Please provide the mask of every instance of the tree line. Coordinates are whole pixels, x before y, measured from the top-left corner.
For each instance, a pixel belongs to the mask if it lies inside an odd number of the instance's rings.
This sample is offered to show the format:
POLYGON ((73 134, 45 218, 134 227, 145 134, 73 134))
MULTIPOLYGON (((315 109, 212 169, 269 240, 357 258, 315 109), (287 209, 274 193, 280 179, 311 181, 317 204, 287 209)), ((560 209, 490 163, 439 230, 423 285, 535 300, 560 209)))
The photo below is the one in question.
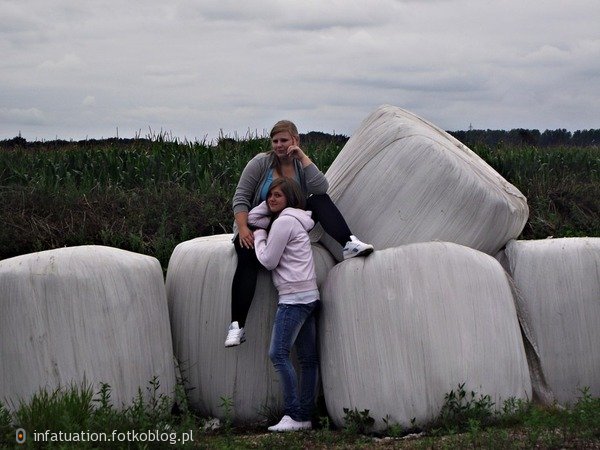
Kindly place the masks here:
MULTIPOLYGON (((471 129, 464 131, 446 131, 468 147, 483 146, 490 148, 502 146, 518 146, 551 147, 565 146, 580 147, 600 147, 600 129, 593 129, 579 130, 572 132, 565 129, 546 130, 542 132, 536 129, 528 129, 518 128, 509 130, 491 130, 471 129)), ((29 142, 19 135, 11 139, 0 140, 0 148, 12 148, 21 147, 46 149, 66 146, 76 143, 80 146, 94 146, 102 143, 106 144, 128 146, 134 143, 142 143, 151 144, 153 139, 136 137, 131 139, 123 138, 88 139, 75 142, 62 140, 29 142)), ((336 145, 342 148, 350 137, 340 134, 331 134, 318 131, 312 131, 301 135, 301 140, 304 145, 336 145)), ((218 143, 235 142, 233 138, 221 137, 218 143)))
POLYGON ((566 146, 581 147, 600 146, 600 129, 579 130, 572 132, 565 129, 547 130, 541 132, 536 129, 527 129, 520 128, 508 130, 484 130, 472 129, 465 131, 449 131, 447 132, 469 147, 473 146, 482 145, 489 147, 508 146, 526 146, 545 147, 566 146))

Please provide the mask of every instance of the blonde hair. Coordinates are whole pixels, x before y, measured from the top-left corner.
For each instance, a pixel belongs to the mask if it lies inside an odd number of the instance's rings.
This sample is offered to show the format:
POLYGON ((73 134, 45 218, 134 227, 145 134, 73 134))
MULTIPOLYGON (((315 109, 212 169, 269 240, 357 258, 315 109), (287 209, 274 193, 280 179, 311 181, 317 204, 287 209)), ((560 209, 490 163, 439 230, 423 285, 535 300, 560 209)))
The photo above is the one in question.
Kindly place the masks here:
MULTIPOLYGON (((299 135, 298 130, 295 124, 288 120, 280 120, 275 124, 271 130, 270 135, 271 138, 278 133, 283 132, 289 132, 291 136, 299 142, 299 135)), ((278 157, 274 157, 273 160, 272 167, 276 170, 278 174, 282 175, 281 163, 278 157)), ((274 151, 269 151, 268 154, 274 154, 274 151)))
POLYGON ((295 124, 288 120, 279 120, 273 127, 270 133, 271 138, 276 134, 280 132, 288 132, 295 138, 299 140, 299 133, 297 128, 295 124))

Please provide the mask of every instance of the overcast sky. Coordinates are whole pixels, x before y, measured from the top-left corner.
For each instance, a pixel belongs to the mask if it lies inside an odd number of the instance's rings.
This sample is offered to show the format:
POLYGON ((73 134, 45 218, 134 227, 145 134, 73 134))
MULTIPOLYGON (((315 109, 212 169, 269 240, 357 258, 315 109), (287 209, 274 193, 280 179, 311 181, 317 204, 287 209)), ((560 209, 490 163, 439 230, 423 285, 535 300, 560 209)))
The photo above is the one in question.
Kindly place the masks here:
POLYGON ((221 132, 228 136, 263 135, 279 118, 295 120, 301 132, 318 131, 351 135, 378 105, 389 104, 407 109, 447 130, 533 128, 540 130, 562 128, 570 130, 600 128, 600 0, 491 1, 483 0, 333 0, 161 0, 0 0, 0 140, 20 135, 29 140, 116 137, 131 137, 164 131, 177 138, 191 140, 214 139, 221 132))

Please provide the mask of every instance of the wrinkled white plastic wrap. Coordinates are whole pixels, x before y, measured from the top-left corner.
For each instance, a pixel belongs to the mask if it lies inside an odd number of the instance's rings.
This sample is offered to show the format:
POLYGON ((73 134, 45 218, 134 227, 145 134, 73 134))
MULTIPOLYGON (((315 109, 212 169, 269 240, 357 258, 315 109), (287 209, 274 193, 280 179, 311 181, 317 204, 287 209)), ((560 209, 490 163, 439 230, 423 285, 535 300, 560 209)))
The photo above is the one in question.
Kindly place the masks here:
MULTIPOLYGON (((197 238, 180 244, 175 249, 170 259, 167 274, 167 289, 175 353, 180 363, 182 374, 189 392, 190 404, 203 415, 225 418, 227 412, 222 406, 223 398, 233 402, 232 414, 235 421, 240 423, 249 422, 255 423, 264 419, 266 414, 282 409, 282 394, 277 375, 268 356, 272 325, 277 305, 277 292, 272 283, 270 272, 260 269, 255 295, 246 323, 246 342, 237 347, 225 348, 224 343, 231 317, 231 285, 237 262, 231 234, 197 238)), ((319 286, 335 261, 326 249, 316 244, 312 247, 319 286)))
POLYGON ((544 378, 560 403, 574 403, 581 395, 580 388, 589 387, 593 396, 600 396, 600 238, 563 238, 529 241, 511 241, 506 245, 505 256, 510 272, 519 291, 519 309, 530 331, 538 353, 544 378))
MULTIPOLYGON (((412 113, 396 107, 387 105, 380 107, 364 120, 360 128, 354 133, 326 173, 330 186, 328 192, 346 219, 353 233, 363 241, 372 243, 377 250, 409 243, 438 240, 458 243, 493 255, 510 240, 520 234, 528 218, 528 209, 525 197, 476 154, 447 133, 412 113)), ((315 241, 322 237, 322 242, 340 260, 340 246, 317 227, 310 236, 315 241)))
POLYGON ((465 382, 465 388, 483 395, 488 394, 499 408, 508 397, 531 398, 531 383, 522 339, 510 286, 504 270, 495 259, 481 252, 452 243, 431 242, 413 244, 377 251, 367 258, 355 258, 336 265, 330 272, 322 290, 323 307, 320 324, 321 360, 323 388, 328 412, 337 426, 343 426, 344 408, 369 409, 378 430, 386 427, 381 418, 387 418, 389 422, 409 426, 413 417, 421 424, 433 420, 440 412, 446 394, 465 382))
POLYGON ((144 395, 155 375, 161 385, 156 394, 174 395, 175 375, 173 352, 165 288, 161 266, 155 258, 114 248, 99 246, 80 246, 33 253, 0 261, 0 398, 9 400, 16 407, 20 400, 27 401, 41 388, 53 390, 59 387, 92 385, 96 394, 101 382, 108 383, 112 389, 111 399, 115 408, 131 404, 141 388, 144 395))

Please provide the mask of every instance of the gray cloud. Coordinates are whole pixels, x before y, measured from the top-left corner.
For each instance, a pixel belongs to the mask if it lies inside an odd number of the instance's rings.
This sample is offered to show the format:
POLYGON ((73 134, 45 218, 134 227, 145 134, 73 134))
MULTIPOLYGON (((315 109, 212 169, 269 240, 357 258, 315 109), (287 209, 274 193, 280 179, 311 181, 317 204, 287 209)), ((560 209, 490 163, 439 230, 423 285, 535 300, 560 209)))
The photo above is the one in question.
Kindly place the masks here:
POLYGON ((45 115, 42 111, 36 108, 23 109, 15 108, 0 108, 0 120, 7 123, 27 125, 41 125, 46 122, 45 115))
POLYGON ((26 2, 0 0, 0 52, 0 139, 14 137, 20 129, 26 138, 75 138, 112 136, 118 126, 120 137, 150 130, 168 130, 180 138, 215 137, 221 132, 240 135, 266 129, 282 116, 296 121, 302 131, 318 130, 351 134, 374 108, 383 102, 406 108, 446 129, 465 129, 470 123, 479 128, 599 128, 600 108, 595 100, 600 96, 600 33, 596 24, 600 14, 600 3, 595 0, 548 1, 542 5, 511 0, 503 2, 471 2, 466 0, 408 1, 387 0, 314 2, 263 0, 248 2, 224 0, 157 2, 86 2, 30 0, 26 2))

